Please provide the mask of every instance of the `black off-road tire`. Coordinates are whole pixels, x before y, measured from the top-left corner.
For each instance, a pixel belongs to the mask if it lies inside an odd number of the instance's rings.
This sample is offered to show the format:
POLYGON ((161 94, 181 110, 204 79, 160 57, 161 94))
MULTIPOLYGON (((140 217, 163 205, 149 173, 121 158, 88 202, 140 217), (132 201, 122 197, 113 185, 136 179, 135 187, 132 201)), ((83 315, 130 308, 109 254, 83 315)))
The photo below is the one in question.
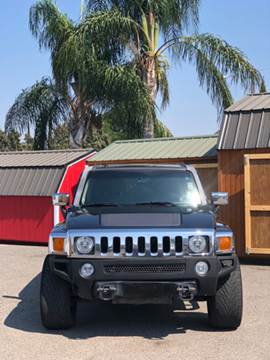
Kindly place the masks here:
POLYGON ((242 284, 240 266, 237 260, 237 265, 234 271, 231 272, 229 276, 224 278, 219 281, 218 288, 215 296, 209 297, 207 301, 208 313, 208 318, 211 325, 215 328, 234 330, 240 326, 242 318, 243 305, 242 284))
POLYGON ((76 300, 73 298, 70 284, 66 281, 56 276, 51 270, 49 264, 49 258, 47 257, 44 262, 41 279, 40 296, 40 309, 42 324, 48 329, 66 329, 71 327, 75 324, 76 314, 76 300))

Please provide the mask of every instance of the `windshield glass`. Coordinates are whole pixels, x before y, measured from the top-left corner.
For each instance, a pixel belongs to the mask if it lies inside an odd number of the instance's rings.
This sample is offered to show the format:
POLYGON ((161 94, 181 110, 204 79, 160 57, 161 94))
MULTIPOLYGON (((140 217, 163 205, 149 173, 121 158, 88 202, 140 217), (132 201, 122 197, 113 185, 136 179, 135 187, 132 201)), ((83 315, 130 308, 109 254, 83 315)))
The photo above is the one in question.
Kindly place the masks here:
POLYGON ((94 171, 89 173, 84 189, 81 200, 81 206, 103 206, 140 205, 146 206, 151 204, 162 205, 190 206, 195 207, 202 203, 200 197, 192 172, 175 169, 138 169, 134 168, 132 169, 115 169, 94 171))

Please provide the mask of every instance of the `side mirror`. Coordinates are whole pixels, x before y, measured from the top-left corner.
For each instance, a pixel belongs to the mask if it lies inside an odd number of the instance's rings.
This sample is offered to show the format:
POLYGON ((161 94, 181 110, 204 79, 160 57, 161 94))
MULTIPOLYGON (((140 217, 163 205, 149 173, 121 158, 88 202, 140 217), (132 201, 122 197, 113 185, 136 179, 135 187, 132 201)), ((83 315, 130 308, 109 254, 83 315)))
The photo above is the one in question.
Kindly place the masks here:
POLYGON ((66 193, 55 193, 57 194, 53 194, 52 199, 53 205, 56 206, 68 206, 70 201, 70 195, 66 193))
POLYGON ((211 193, 211 203, 214 205, 218 206, 227 205, 229 203, 229 199, 228 194, 227 192, 215 192, 211 193))

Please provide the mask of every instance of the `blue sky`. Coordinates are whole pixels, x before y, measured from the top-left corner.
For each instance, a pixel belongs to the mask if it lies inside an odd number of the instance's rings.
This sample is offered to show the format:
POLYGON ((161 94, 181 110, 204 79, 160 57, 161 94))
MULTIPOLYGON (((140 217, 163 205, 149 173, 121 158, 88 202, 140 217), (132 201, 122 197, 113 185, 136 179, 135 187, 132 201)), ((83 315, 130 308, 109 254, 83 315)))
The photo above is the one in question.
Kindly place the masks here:
MULTIPOLYGON (((50 74, 50 63, 49 54, 39 50, 37 42, 32 36, 28 28, 28 16, 29 8, 36 1, 30 0, 6 0, 2 2, 0 16, 0 129, 4 126, 5 115, 15 98, 23 88, 30 86, 43 76, 50 74)), ((269 24, 270 4, 269 0, 217 0, 202 0, 200 16, 200 32, 210 32, 220 36, 233 45, 239 47, 256 67, 261 70, 264 75, 269 90, 270 88, 270 28, 269 24)), ((169 73, 171 101, 167 110, 160 113, 159 117, 173 132, 175 136, 207 134, 214 133, 218 129, 217 118, 217 111, 203 89, 199 88, 194 67, 183 64, 179 66, 173 66, 169 73)), ((58 0, 57 3, 61 9, 74 19, 78 19, 80 10, 80 0, 58 0)), ((240 87, 232 87, 234 99, 239 99, 244 95, 240 87)))

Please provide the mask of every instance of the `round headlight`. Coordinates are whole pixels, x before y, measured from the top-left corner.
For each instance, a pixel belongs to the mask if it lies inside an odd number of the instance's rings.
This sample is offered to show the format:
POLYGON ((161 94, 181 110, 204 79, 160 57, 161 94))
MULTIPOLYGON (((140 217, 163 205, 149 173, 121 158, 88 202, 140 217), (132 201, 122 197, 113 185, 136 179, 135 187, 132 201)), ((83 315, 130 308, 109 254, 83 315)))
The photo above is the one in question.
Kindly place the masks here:
POLYGON ((205 237, 201 236, 191 236, 189 240, 189 246, 190 250, 194 253, 202 253, 206 251, 207 243, 205 237))
POLYGON ((78 237, 76 240, 76 247, 77 251, 81 254, 89 254, 93 250, 94 244, 94 239, 91 237, 78 237))

